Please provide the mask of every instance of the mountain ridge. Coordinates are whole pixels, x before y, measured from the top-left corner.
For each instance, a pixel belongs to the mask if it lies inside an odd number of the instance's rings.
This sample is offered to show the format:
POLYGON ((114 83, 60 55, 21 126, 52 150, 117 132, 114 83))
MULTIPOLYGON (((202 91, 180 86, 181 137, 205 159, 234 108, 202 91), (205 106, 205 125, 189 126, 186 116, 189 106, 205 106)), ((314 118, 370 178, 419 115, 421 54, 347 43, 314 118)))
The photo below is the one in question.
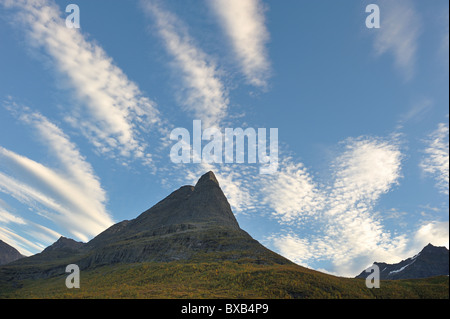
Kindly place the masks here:
MULTIPOLYGON (((374 262, 374 265, 378 266, 380 270, 380 280, 386 280, 413 279, 427 278, 436 276, 449 275, 449 250, 445 247, 438 247, 428 243, 419 253, 396 264, 390 264, 382 262, 374 262)), ((365 278, 370 274, 363 271, 355 278, 365 278)))
POLYGON ((42 253, 58 250, 72 250, 76 251, 82 248, 82 247, 86 244, 82 242, 78 242, 72 239, 61 236, 57 241, 43 250, 42 253))

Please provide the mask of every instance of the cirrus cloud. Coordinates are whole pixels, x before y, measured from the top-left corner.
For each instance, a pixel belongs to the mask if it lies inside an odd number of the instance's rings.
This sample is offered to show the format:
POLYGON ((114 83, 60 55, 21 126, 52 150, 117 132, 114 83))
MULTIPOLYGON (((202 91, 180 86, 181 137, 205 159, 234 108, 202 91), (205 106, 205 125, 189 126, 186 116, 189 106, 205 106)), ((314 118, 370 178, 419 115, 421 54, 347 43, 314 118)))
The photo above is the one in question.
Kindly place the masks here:
POLYGON ((164 124, 154 103, 142 93, 136 84, 130 80, 99 45, 89 42, 79 29, 68 29, 57 5, 52 0, 20 0, 16 1, 0 0, 0 3, 13 12, 14 26, 22 28, 29 40, 29 44, 34 48, 42 49, 57 73, 74 94, 76 99, 79 103, 66 115, 66 120, 84 134, 96 149, 100 153, 125 160, 136 159, 147 165, 151 164, 152 158, 148 150, 149 146, 143 137, 143 133, 155 128, 160 132, 164 131, 164 124))
MULTIPOLYGON (((293 205, 287 212, 293 226, 299 228, 303 227, 302 217, 310 215, 308 226, 322 232, 302 237, 294 228, 285 233, 269 235, 268 239, 276 250, 300 264, 309 265, 319 260, 329 260, 332 265, 329 271, 345 276, 354 276, 366 265, 373 262, 373 258, 386 261, 397 261, 402 254, 407 242, 406 236, 395 236, 383 227, 382 218, 375 211, 374 207, 382 195, 392 190, 401 177, 401 171, 403 155, 395 141, 369 137, 361 137, 356 139, 349 139, 344 142, 342 152, 334 161, 332 165, 332 182, 327 186, 315 185, 310 181, 305 183, 304 174, 296 175, 290 174, 301 190, 300 194, 308 194, 307 199, 298 201, 299 205, 293 205), (306 202, 310 204, 306 212, 303 206, 306 202)), ((294 184, 290 182, 278 192, 290 192, 294 184)), ((279 210, 286 205, 280 196, 279 210)), ((288 202, 294 204, 296 200, 288 202)))
POLYGON ((449 193, 449 126, 445 123, 440 123, 437 129, 429 135, 426 141, 427 147, 424 152, 425 152, 426 156, 420 164, 421 169, 428 175, 432 176, 436 181, 436 185, 442 193, 448 195, 449 193))
POLYGON ((158 34, 162 40, 167 51, 173 59, 176 71, 181 73, 182 87, 183 92, 179 97, 179 99, 186 110, 192 113, 197 119, 201 119, 207 127, 219 125, 226 115, 229 101, 227 92, 223 84, 220 79, 218 70, 212 59, 202 49, 197 46, 185 27, 177 16, 161 7, 163 6, 152 0, 142 0, 141 3, 147 15, 153 18, 158 34))
POLYGON ((415 72, 416 60, 416 56, 418 48, 418 41, 421 31, 422 23, 419 15, 416 10, 412 1, 407 0, 388 1, 384 0, 379 3, 382 14, 382 24, 381 28, 377 30, 374 41, 374 46, 378 55, 389 53, 394 57, 394 62, 396 67, 402 74, 406 80, 411 80, 415 72))
MULTIPOLYGON (((61 129, 50 121, 40 113, 31 111, 28 107, 22 107, 10 101, 8 107, 24 123, 33 129, 37 138, 48 150, 58 164, 58 168, 51 168, 47 166, 0 146, 0 191, 10 196, 29 207, 38 215, 50 220, 58 227, 67 231, 80 240, 86 241, 114 223, 105 207, 107 199, 106 194, 92 167, 81 154, 77 147, 61 129)), ((15 221, 8 218, 10 222, 15 221)))
POLYGON ((266 87, 271 70, 271 65, 269 60, 266 46, 269 40, 270 36, 265 23, 265 7, 262 1, 258 0, 213 0, 208 2, 219 19, 220 23, 231 41, 235 54, 248 83, 258 87, 266 87))

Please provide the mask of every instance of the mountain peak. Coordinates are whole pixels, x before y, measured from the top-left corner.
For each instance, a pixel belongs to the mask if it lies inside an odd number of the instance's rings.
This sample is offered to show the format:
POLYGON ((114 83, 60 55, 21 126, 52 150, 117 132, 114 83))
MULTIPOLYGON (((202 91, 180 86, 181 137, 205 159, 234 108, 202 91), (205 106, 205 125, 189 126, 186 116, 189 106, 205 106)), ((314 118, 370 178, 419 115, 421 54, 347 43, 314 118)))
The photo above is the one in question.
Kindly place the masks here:
POLYGON ((423 249, 420 254, 430 254, 443 253, 448 252, 448 249, 445 247, 435 246, 430 243, 425 247, 423 249))
POLYGON ((95 246, 98 242, 109 241, 109 237, 114 237, 114 234, 118 232, 123 236, 130 236, 137 233, 141 234, 145 233, 158 234, 162 232, 171 232, 179 229, 213 227, 217 226, 224 227, 239 231, 240 227, 233 213, 226 197, 220 187, 214 173, 210 171, 202 176, 197 182, 195 187, 191 186, 184 186, 173 192, 164 199, 143 213, 135 219, 119 227, 113 226, 92 240, 87 246, 95 246))
POLYGON ((215 184, 220 187, 219 183, 215 175, 212 171, 209 171, 209 172, 203 175, 198 181, 195 187, 196 188, 205 185, 215 184))
MULTIPOLYGON (((449 271, 449 250, 445 247, 437 247, 429 244, 421 250, 423 251, 412 257, 395 264, 380 263, 376 263, 380 268, 381 280, 412 279, 432 277, 435 276, 448 275, 449 271)), ((368 274, 364 271, 356 278, 366 278, 368 274)))
POLYGON ((6 243, 1 240, 0 241, 0 265, 9 263, 24 257, 24 256, 21 255, 19 251, 18 251, 13 247, 6 243))
POLYGON ((208 172, 199 179, 195 187, 191 186, 183 186, 134 219, 128 222, 115 225, 98 235, 87 244, 87 248, 99 247, 111 244, 119 239, 134 238, 143 238, 147 236, 154 239, 160 236, 170 236, 177 233, 181 236, 186 233, 203 232, 219 233, 219 230, 235 232, 242 232, 240 227, 232 211, 231 207, 216 178, 213 172, 208 172))
POLYGON ((229 260, 236 260, 240 258, 250 258, 263 262, 286 264, 291 262, 270 251, 252 238, 248 233, 241 229, 233 213, 230 205, 213 172, 208 172, 199 179, 195 187, 191 186, 183 186, 131 221, 125 221, 110 227, 86 244, 86 251, 90 252, 79 265, 86 268, 95 265, 122 262, 161 261, 187 260, 195 258, 221 258, 229 260))
POLYGON ((426 250, 431 249, 438 248, 440 247, 435 246, 430 243, 428 245, 424 247, 424 251, 426 248, 426 250))
POLYGON ((57 241, 50 246, 46 248, 43 252, 47 252, 57 250, 64 249, 77 250, 81 248, 84 244, 85 243, 75 241, 75 240, 61 236, 57 241))

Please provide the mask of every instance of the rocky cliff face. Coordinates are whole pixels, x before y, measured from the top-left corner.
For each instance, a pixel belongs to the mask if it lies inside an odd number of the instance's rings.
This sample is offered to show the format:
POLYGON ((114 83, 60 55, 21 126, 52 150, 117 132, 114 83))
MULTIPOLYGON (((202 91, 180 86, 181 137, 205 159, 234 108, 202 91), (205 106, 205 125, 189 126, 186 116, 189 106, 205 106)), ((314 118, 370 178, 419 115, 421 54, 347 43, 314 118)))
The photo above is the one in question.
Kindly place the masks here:
MULTIPOLYGON (((412 279, 425 278, 443 275, 449 275, 449 250, 445 247, 437 247, 429 244, 419 253, 413 257, 407 259, 395 264, 379 263, 375 262, 374 264, 378 266, 380 270, 380 279, 383 280, 412 279)), ((355 278, 365 278, 369 275, 364 271, 355 278)))

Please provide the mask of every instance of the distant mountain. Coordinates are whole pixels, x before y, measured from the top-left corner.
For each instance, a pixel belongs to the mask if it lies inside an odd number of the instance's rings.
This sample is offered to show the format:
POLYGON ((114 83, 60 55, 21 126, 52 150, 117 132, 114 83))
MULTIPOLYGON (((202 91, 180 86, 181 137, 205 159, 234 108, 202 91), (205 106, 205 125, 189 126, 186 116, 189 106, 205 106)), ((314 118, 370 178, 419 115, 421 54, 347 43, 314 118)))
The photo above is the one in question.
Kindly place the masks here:
MULTIPOLYGON (((383 280, 412 279, 425 278, 444 275, 449 275, 449 250, 445 247, 437 247, 429 244, 419 253, 413 257, 407 259, 395 264, 380 263, 376 262, 374 264, 379 266, 380 272, 380 279, 383 280)), ((355 278, 366 278, 369 274, 364 271, 355 278)))
POLYGON ((16 249, 4 242, 0 240, 0 265, 8 264, 9 263, 15 261, 24 257, 24 256, 20 254, 20 252, 16 250, 16 249))

